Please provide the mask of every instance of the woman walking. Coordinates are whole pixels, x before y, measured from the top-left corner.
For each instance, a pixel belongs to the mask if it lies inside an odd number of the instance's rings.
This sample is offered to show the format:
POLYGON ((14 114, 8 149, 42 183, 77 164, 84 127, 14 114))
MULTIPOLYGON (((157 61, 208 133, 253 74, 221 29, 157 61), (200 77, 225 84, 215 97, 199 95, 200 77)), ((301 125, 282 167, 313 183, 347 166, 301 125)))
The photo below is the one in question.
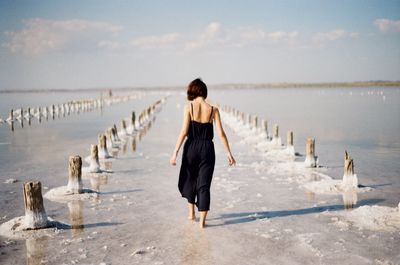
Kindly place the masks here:
POLYGON ((194 205, 196 204, 200 213, 200 227, 204 229, 206 217, 210 206, 210 189, 215 163, 215 155, 213 139, 213 121, 216 123, 217 130, 228 157, 228 162, 230 166, 235 165, 236 162, 230 150, 229 144, 225 133, 223 129, 220 114, 218 108, 209 104, 205 100, 207 97, 207 85, 200 79, 195 79, 189 84, 187 92, 187 98, 190 102, 186 106, 184 110, 184 116, 182 128, 177 141, 175 149, 170 160, 171 165, 175 166, 178 152, 186 136, 187 139, 184 145, 178 186, 182 196, 188 200, 189 220, 195 220, 195 212, 194 205))

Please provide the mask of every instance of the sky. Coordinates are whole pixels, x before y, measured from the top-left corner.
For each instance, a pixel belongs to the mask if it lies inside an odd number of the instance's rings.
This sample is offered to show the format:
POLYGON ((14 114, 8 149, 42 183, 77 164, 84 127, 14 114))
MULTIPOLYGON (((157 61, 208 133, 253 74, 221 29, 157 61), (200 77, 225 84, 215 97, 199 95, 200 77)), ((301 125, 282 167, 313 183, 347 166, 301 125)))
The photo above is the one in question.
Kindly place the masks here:
POLYGON ((69 1, 47 0, 35 1, 1 0, 0 5, 0 90, 20 89, 97 88, 186 85, 195 78, 200 77, 208 84, 299 82, 338 82, 380 80, 400 80, 400 0, 282 0, 278 1, 246 0, 159 1, 147 0, 117 1, 101 0, 69 1))

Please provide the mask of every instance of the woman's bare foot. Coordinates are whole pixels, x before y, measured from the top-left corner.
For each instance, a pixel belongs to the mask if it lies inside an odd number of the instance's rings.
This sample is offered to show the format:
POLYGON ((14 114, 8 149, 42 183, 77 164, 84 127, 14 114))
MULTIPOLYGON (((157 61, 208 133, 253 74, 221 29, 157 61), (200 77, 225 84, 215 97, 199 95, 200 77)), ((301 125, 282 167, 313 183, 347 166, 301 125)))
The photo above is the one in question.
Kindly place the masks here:
POLYGON ((208 211, 200 211, 200 222, 199 224, 200 228, 203 228, 201 229, 205 228, 206 224, 205 225, 206 218, 208 211))
POLYGON ((189 220, 195 221, 196 217, 195 215, 195 211, 194 204, 188 203, 188 208, 189 212, 188 217, 189 220))

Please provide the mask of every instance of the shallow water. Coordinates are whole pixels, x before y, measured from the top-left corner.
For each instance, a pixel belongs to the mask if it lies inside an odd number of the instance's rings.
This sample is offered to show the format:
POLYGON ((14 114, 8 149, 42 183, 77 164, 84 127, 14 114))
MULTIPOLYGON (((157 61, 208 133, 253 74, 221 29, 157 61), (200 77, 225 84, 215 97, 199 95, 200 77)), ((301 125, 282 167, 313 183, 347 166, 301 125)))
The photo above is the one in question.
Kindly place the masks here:
POLYGON ((319 88, 270 89, 210 91, 209 96, 210 100, 221 105, 228 105, 250 114, 257 115, 261 119, 267 119, 270 133, 271 133, 273 124, 278 124, 283 144, 285 143, 287 130, 292 130, 294 134, 294 144, 296 152, 305 153, 306 138, 313 136, 316 140, 316 154, 319 158, 320 165, 328 167, 330 175, 336 178, 343 178, 343 161, 344 151, 347 150, 354 159, 355 169, 360 184, 376 187, 385 200, 384 204, 393 206, 398 204, 400 200, 400 105, 400 88, 319 88))
MULTIPOLYGON (((12 241, 0 236, 0 263, 46 262, 50 264, 98 264, 103 261, 109 264, 228 264, 264 264, 267 258, 276 264, 292 264, 301 260, 306 264, 355 264, 376 259, 394 261, 397 254, 393 250, 399 241, 399 233, 374 233, 357 229, 344 232, 329 224, 330 218, 319 214, 325 211, 336 213, 343 211, 342 195, 321 196, 305 192, 294 182, 287 182, 288 178, 297 178, 289 174, 269 174, 258 170, 268 169, 272 163, 263 160, 260 154, 240 142, 240 138, 227 129, 238 164, 234 169, 227 169, 220 142, 216 140, 217 163, 213 183, 209 230, 199 236, 198 229, 184 222, 186 206, 176 190, 178 168, 171 168, 167 162, 180 128, 181 113, 185 98, 181 93, 174 93, 146 133, 133 138, 120 150, 118 159, 108 162, 107 167, 114 170, 114 174, 84 180, 84 186, 101 191, 98 200, 62 204, 44 199, 47 215, 72 226, 58 234, 30 239, 12 241)), ((304 154, 306 137, 316 137, 316 153, 325 168, 322 172, 340 180, 343 174, 343 153, 346 148, 353 157, 360 184, 374 187, 373 191, 359 194, 357 207, 374 204, 397 206, 400 199, 399 188, 399 118, 400 88, 372 88, 347 89, 325 89, 210 91, 209 99, 222 105, 226 104, 268 120, 270 129, 274 123, 279 124, 283 143, 288 129, 294 130, 296 152, 304 154)), ((166 94, 160 93, 146 93, 142 98, 85 113, 32 124, 23 128, 17 124, 13 133, 6 124, 0 125, 0 197, 0 223, 24 214, 21 182, 32 178, 42 180, 43 194, 50 188, 66 185, 68 156, 72 154, 88 155, 90 144, 97 142, 97 134, 115 123, 120 127, 119 121, 133 111, 138 112, 166 94), (2 184, 8 178, 18 179, 18 183, 2 184)), ((30 94, 14 108, 40 104, 58 103, 83 97, 80 93, 30 94)), ((0 101, 6 101, 9 107, 14 94, 7 94, 0 101)), ((311 174, 308 181, 318 180, 318 174, 311 174)), ((98 97, 98 93, 89 94, 82 98, 98 97)), ((8 110, 4 110, 0 116, 7 116, 8 110)))

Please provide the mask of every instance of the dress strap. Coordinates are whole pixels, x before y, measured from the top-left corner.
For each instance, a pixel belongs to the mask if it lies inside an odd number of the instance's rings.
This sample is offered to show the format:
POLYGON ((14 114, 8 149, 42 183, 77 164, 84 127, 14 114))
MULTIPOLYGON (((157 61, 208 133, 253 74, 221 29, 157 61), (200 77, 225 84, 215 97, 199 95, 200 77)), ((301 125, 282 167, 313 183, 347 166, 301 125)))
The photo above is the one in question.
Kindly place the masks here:
POLYGON ((211 106, 211 111, 209 119, 209 122, 213 121, 211 120, 212 118, 213 110, 213 106, 211 106))
POLYGON ((190 102, 191 106, 191 111, 190 115, 191 113, 190 117, 191 115, 191 120, 194 120, 193 113, 193 104, 191 103, 190 102))

